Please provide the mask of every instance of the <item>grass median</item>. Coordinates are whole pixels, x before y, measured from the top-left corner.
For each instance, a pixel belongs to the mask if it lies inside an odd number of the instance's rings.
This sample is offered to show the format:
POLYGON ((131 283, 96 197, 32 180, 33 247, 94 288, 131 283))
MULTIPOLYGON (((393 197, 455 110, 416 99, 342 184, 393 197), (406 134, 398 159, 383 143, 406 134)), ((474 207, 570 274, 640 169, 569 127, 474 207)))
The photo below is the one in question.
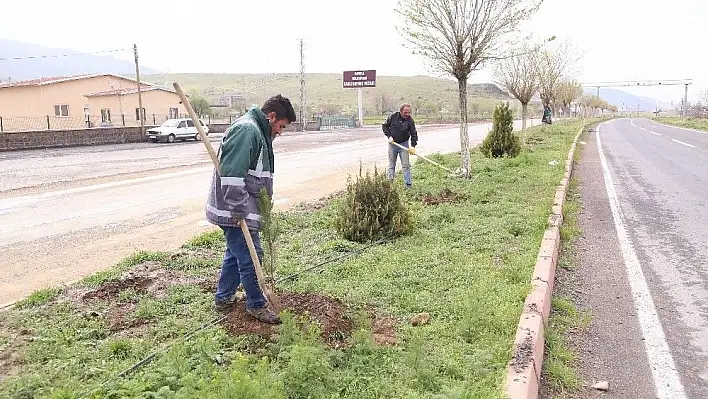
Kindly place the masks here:
MULTIPOLYGON (((423 397, 504 398, 503 383, 523 302, 530 288, 530 278, 571 141, 583 124, 575 122, 528 129, 528 148, 516 159, 488 160, 475 150, 472 158, 474 181, 455 178, 421 161, 413 166, 414 188, 404 192, 405 199, 415 218, 416 228, 411 235, 370 248, 338 238, 332 222, 341 197, 297 208, 283 214, 277 274, 283 276, 360 249, 358 255, 335 261, 278 285, 285 302, 302 311, 285 312, 281 327, 264 327, 235 314, 212 326, 208 323, 218 316, 211 308, 224 243, 219 230, 196 237, 175 253, 137 253, 112 269, 90 276, 73 286, 40 291, 0 315, 0 396, 14 398, 36 397, 283 398, 344 398, 423 397), (118 375, 154 352, 153 361, 123 376, 118 375), (424 312, 430 316, 427 322, 413 326, 411 318, 424 312)), ((432 155, 435 160, 453 169, 459 165, 459 155, 432 155)))
POLYGON ((704 118, 687 118, 689 119, 678 117, 655 117, 654 120, 658 122, 663 124, 692 129, 700 130, 704 131, 708 131, 708 119, 704 118))

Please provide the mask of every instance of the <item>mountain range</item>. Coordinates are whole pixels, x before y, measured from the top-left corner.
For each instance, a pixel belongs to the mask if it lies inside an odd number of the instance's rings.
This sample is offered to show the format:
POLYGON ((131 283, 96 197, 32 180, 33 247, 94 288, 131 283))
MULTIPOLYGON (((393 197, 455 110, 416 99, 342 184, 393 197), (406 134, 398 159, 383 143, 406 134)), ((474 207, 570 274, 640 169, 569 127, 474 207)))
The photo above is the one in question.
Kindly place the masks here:
MULTIPOLYGON (((4 39, 0 39, 0 82, 16 81, 53 76, 66 76, 95 73, 113 73, 123 75, 135 74, 135 66, 134 62, 118 59, 109 55, 95 55, 91 54, 73 55, 80 52, 71 49, 55 48, 4 39), (64 56, 69 54, 73 56, 64 56)), ((155 69, 141 66, 141 73, 160 73, 155 69)), ((132 54, 132 49, 125 49, 125 54, 132 54)))
MULTIPOLYGON (((55 48, 0 38, 0 82, 4 82, 24 80, 50 76, 67 76, 94 73, 112 73, 129 76, 135 76, 135 66, 133 62, 119 59, 108 55, 87 54, 73 55, 79 52, 71 49, 55 48), (64 56, 68 54, 73 56, 64 56)), ((642 110, 655 110, 657 106, 663 109, 670 109, 671 105, 649 98, 635 95, 619 90, 607 88, 603 88, 599 95, 605 100, 621 109, 629 109, 636 110, 638 105, 642 110)), ((498 94, 498 88, 491 84, 481 84, 476 88, 483 92, 498 94)), ((141 74, 149 75, 162 73, 162 71, 141 65, 141 74)), ((586 87, 585 92, 589 94, 596 94, 596 89, 586 87)), ((131 49, 125 49, 125 53, 130 53, 131 49)))
MULTIPOLYGON (((604 100, 618 107, 619 110, 629 110, 636 111, 638 106, 641 111, 654 111, 658 107, 662 110, 671 110, 671 104, 663 102, 650 98, 636 95, 620 90, 608 88, 600 88, 600 97, 604 100)), ((586 94, 593 95, 597 95, 597 88, 585 88, 584 90, 586 94)))

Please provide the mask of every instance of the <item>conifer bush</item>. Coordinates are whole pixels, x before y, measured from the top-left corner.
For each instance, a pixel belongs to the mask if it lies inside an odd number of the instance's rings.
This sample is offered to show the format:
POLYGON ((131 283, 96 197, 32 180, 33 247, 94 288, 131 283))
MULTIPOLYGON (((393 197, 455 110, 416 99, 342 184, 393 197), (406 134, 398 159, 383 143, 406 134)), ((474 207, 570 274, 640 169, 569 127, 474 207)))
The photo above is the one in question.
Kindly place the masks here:
POLYGON ((362 176, 361 166, 359 173, 355 181, 348 179, 346 193, 337 213, 335 224, 338 232, 347 240, 361 243, 374 241, 386 237, 398 237, 411 231, 413 225, 411 213, 404 204, 399 191, 393 181, 389 181, 386 176, 375 168, 373 175, 368 172, 362 176))
POLYGON ((507 102, 496 107, 493 116, 493 127, 484 140, 480 148, 483 154, 488 158, 497 158, 505 156, 512 157, 518 156, 521 150, 521 142, 518 136, 513 133, 513 114, 507 102))

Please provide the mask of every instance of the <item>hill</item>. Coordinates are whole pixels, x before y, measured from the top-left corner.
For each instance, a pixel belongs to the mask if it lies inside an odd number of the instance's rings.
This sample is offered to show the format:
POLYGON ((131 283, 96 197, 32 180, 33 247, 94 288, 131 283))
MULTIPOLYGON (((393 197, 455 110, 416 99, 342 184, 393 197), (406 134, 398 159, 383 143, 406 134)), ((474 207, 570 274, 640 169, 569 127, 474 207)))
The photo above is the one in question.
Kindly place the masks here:
MULTIPOLYGON (((290 98, 295 106, 299 106, 300 91, 299 74, 152 74, 141 76, 146 82, 170 87, 173 81, 177 81, 184 90, 205 96, 212 104, 223 103, 228 96, 238 96, 245 105, 262 104, 269 96, 280 93, 290 98)), ((400 103, 408 102, 417 110, 416 114, 456 113, 458 109, 458 90, 456 81, 425 76, 404 77, 398 76, 377 76, 377 88, 364 89, 364 106, 366 115, 379 115, 397 110, 400 103)), ((342 89, 342 76, 338 74, 306 74, 306 95, 309 112, 337 113, 341 112, 352 114, 357 111, 357 89, 342 89)), ((492 110, 494 105, 502 101, 513 101, 494 84, 471 84, 468 89, 470 114, 475 114, 492 110)))
MULTIPOLYGON (((634 95, 621 90, 606 88, 601 88, 600 93, 601 98, 616 106, 621 110, 624 108, 633 110, 637 110, 638 104, 641 111, 653 111, 657 108, 657 100, 651 98, 634 95)), ((596 95, 597 93, 597 89, 593 88, 585 88, 585 94, 596 95)), ((666 110, 670 109, 671 105, 659 101, 658 105, 661 109, 666 110)))
MULTIPOLYGON (((135 75, 135 66, 133 62, 121 60, 107 55, 81 55, 62 57, 57 57, 60 55, 80 53, 77 50, 54 48, 39 45, 4 39, 0 39, 0 57, 5 59, 0 61, 0 81, 15 81, 52 76, 64 76, 93 73, 113 73, 123 75, 135 75), (54 56, 49 58, 9 59, 20 57, 37 57, 39 56, 54 56)), ((161 71, 141 66, 141 73, 158 73, 161 71)))

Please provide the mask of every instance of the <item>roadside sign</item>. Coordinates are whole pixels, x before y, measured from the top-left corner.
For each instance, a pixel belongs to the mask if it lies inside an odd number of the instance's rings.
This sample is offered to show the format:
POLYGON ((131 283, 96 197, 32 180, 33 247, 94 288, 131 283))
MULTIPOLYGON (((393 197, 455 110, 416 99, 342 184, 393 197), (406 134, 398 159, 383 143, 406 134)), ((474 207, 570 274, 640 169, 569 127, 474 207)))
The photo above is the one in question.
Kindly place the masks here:
POLYGON ((355 71, 343 71, 343 88, 355 88, 376 87, 376 70, 359 70, 355 71))

